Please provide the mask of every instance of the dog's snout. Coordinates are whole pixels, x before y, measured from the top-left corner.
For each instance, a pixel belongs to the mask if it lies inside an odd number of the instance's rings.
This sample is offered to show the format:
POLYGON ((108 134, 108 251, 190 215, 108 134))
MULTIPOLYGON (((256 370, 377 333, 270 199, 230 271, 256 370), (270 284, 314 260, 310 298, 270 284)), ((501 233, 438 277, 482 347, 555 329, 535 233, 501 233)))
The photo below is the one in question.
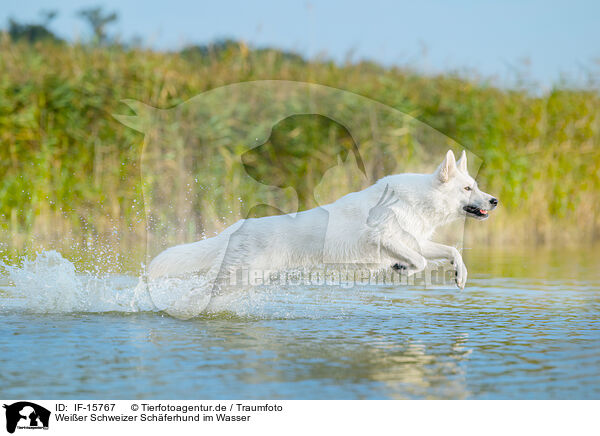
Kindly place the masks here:
POLYGON ((496 198, 491 198, 489 201, 491 205, 495 206, 494 207, 498 205, 498 199, 496 198))

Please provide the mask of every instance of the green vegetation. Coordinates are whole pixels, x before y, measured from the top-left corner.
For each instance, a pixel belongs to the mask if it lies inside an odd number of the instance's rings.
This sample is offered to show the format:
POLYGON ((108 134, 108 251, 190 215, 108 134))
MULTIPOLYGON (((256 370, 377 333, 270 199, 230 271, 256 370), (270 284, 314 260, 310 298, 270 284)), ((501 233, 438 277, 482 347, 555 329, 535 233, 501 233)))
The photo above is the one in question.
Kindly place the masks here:
MULTIPOLYGON (((324 60, 307 61, 296 55, 267 49, 256 50, 230 40, 213 46, 193 47, 181 53, 167 53, 110 44, 64 44, 49 38, 30 43, 28 37, 15 42, 7 33, 0 35, 0 226, 10 247, 22 247, 33 242, 48 245, 53 241, 86 241, 101 239, 127 244, 143 239, 145 222, 139 164, 143 135, 118 122, 111 114, 132 114, 120 100, 134 99, 159 108, 170 108, 210 89, 229 84, 260 79, 281 79, 317 83, 360 94, 406 113, 435 128, 483 158, 484 164, 478 176, 480 185, 500 198, 502 206, 488 222, 469 224, 471 243, 518 243, 591 242, 600 238, 600 93, 593 89, 571 89, 559 86, 540 96, 522 89, 500 89, 482 81, 456 75, 426 76, 407 69, 387 68, 368 62, 340 65, 324 60)), ((226 170, 215 164, 210 167, 216 178, 226 170)), ((96 37, 103 42, 107 38, 101 25, 96 37)), ((111 20, 111 16, 96 16, 103 26, 111 20)), ((214 193, 213 202, 222 202, 222 193, 214 193)), ((227 150, 223 149, 219 162, 227 161, 227 150)), ((231 185, 228 192, 235 192, 240 186, 231 185)))

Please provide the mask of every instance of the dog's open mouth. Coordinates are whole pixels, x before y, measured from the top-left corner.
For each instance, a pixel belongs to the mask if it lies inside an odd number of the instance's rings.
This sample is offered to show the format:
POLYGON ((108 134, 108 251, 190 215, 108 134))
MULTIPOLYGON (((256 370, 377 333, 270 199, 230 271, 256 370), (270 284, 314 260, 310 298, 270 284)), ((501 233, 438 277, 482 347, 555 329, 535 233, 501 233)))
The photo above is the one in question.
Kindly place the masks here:
POLYGON ((463 206, 463 210, 469 215, 477 218, 482 219, 488 218, 488 210, 484 209, 481 209, 475 206, 471 205, 463 206))

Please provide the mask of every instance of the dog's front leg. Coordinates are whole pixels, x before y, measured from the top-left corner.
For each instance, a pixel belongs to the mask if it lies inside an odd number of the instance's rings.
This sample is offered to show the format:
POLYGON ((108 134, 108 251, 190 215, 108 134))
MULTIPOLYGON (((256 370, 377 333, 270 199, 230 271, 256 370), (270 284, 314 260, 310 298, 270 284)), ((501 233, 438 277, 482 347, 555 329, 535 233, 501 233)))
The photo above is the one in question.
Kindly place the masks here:
POLYGON ((448 246, 430 241, 425 241, 421 243, 421 251, 424 256, 429 259, 449 259, 455 268, 456 282, 457 286, 461 289, 464 289, 467 279, 467 269, 461 255, 455 247, 448 246))
POLYGON ((402 272, 406 272, 409 274, 415 274, 425 269, 427 262, 426 258, 413 248, 409 247, 407 243, 399 238, 397 237, 392 239, 382 240, 381 245, 384 250, 393 258, 399 261, 392 267, 402 272))

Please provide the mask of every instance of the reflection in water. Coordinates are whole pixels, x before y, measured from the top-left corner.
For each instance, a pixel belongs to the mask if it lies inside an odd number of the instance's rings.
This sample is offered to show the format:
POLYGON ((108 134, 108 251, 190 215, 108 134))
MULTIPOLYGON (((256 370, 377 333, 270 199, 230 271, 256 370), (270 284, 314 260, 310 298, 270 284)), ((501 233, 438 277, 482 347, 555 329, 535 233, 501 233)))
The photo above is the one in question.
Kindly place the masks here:
POLYGON ((128 313, 121 312, 40 314, 30 310, 18 311, 4 303, 10 296, 10 285, 0 295, 0 355, 1 391, 4 397, 109 398, 357 398, 600 398, 600 277, 597 257, 536 252, 535 260, 525 252, 499 253, 472 251, 466 255, 472 278, 465 291, 374 287, 264 290, 242 302, 229 303, 219 313, 183 322, 157 313, 128 313))

